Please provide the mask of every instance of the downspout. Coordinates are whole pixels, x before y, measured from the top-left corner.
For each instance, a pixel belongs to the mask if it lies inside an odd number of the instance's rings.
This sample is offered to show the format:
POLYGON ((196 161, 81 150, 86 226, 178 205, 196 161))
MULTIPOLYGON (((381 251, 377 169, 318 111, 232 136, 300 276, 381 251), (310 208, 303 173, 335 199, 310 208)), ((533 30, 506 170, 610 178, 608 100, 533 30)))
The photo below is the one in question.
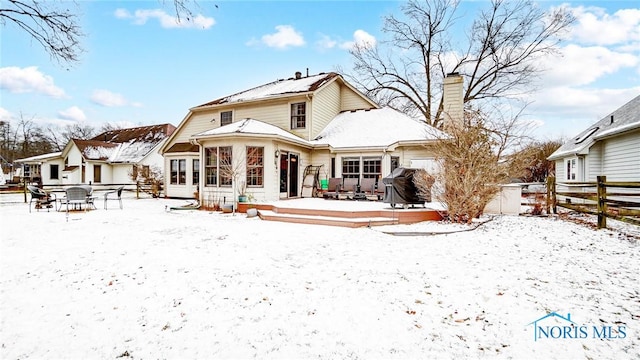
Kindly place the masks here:
MULTIPOLYGON (((309 112, 309 117, 310 117, 309 121, 309 125, 307 131, 307 141, 311 141, 312 139, 312 123, 313 119, 311 117, 312 112, 310 110, 309 112)), ((312 102, 312 96, 311 96, 308 94, 306 94, 307 101, 309 102, 310 108, 312 108, 313 107, 312 102)))

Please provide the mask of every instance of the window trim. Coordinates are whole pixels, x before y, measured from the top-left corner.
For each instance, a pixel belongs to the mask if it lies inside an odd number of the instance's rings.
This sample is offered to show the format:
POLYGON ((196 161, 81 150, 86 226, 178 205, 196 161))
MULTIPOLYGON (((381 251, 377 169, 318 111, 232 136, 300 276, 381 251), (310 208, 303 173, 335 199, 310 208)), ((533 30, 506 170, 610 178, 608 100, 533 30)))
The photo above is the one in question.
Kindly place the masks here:
POLYGON ((169 183, 172 185, 186 185, 186 158, 178 158, 176 159, 170 159, 169 174, 169 183), (174 163, 175 165, 175 172, 174 169, 174 163))
POLYGON ((50 180, 59 180, 60 178, 60 169, 59 164, 49 164, 50 166, 50 170, 49 168, 50 174, 50 180), (55 172, 54 170, 55 167, 55 172), (55 173, 55 178, 54 176, 55 173))
POLYGON ((306 124, 307 104, 304 100, 303 102, 290 103, 290 125, 291 129, 306 129, 306 124), (304 113, 300 114, 300 109, 301 107, 304 113))
POLYGON ((264 163, 265 165, 264 156, 264 146, 246 146, 246 173, 245 180, 248 188, 264 188, 264 163), (257 164, 251 164, 252 160, 250 158, 250 154, 252 148, 259 152, 256 156, 257 158, 257 164), (253 174, 255 170, 258 174, 253 174), (256 181, 255 185, 253 180, 257 180, 256 181))
POLYGON ((192 159, 192 185, 199 185, 200 179, 200 159, 198 158, 194 158, 196 159, 192 159))
POLYGON ((231 187, 233 178, 230 176, 223 176, 222 171, 223 164, 221 164, 222 151, 229 151, 228 167, 233 165, 233 147, 229 145, 227 146, 213 146, 204 148, 205 154, 205 162, 204 169, 205 171, 204 186, 209 187, 231 187), (209 159, 211 153, 215 155, 215 162, 210 163, 209 159), (209 175, 213 173, 213 176, 209 175))
POLYGON ((578 175, 577 177, 578 169, 578 160, 575 156, 571 158, 567 158, 565 161, 565 168, 566 172, 565 179, 568 181, 574 181, 578 180, 578 175))
POLYGON ((228 110, 230 111, 221 111, 220 114, 220 126, 224 126, 232 123, 233 121, 233 110, 228 110), (223 120, 227 113, 228 115, 229 113, 229 121, 227 122, 224 121, 226 120, 223 120))
POLYGON ((361 157, 341 157, 341 170, 342 178, 355 178, 359 179, 361 175, 361 157), (349 166, 356 168, 348 169, 349 166), (352 164, 347 164, 347 162, 352 162, 352 164), (351 171, 344 171, 346 170, 353 170, 351 171), (352 171, 356 169, 358 171, 352 171))

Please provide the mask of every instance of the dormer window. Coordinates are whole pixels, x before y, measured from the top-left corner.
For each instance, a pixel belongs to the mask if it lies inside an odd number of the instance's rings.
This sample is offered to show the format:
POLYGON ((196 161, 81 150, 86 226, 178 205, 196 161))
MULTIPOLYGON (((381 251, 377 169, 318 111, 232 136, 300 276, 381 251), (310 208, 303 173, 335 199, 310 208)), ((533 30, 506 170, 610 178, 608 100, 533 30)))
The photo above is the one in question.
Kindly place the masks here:
POLYGON ((221 126, 227 125, 232 123, 232 111, 223 111, 225 112, 221 112, 220 116, 221 122, 221 126))
POLYGON ((291 104, 291 129, 300 129, 306 127, 306 105, 305 101, 300 103, 295 103, 291 104))
POLYGON ((599 128, 598 127, 594 127, 594 128, 589 129, 584 135, 580 136, 575 139, 575 144, 579 144, 583 142, 597 131, 598 131, 599 128))

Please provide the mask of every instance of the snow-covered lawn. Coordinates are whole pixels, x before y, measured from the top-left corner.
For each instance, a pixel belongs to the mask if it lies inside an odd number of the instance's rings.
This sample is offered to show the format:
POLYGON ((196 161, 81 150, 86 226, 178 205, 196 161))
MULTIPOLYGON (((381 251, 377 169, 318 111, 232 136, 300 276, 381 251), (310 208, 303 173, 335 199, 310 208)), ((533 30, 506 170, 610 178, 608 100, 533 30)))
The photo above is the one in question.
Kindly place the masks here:
MULTIPOLYGON (((391 236, 381 231, 451 231, 460 227, 436 223, 389 227, 353 229, 283 223, 203 211, 166 211, 166 206, 185 204, 183 200, 125 198, 123 211, 114 202, 106 212, 98 200, 98 210, 71 213, 68 223, 63 213, 41 211, 30 214, 25 203, 6 201, 10 195, 0 195, 0 359, 46 358, 125 358, 148 359, 173 358, 302 358, 339 359, 476 358, 640 358, 640 244, 622 238, 612 231, 599 231, 553 218, 498 217, 472 231, 430 236, 391 236), (588 336, 581 338, 536 338, 532 322, 551 312, 569 316, 578 330, 584 325, 588 336), (593 338, 593 328, 611 327, 610 339, 593 338)), ((571 325, 557 317, 544 320, 547 329, 571 325)))

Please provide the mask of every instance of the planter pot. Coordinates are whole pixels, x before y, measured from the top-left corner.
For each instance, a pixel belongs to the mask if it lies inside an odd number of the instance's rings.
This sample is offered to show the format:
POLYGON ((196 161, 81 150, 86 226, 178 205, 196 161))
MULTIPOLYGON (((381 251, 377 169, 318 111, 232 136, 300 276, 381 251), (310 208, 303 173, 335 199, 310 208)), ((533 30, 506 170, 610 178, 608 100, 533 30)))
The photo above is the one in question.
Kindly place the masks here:
POLYGON ((238 198, 238 202, 244 203, 247 202, 248 197, 246 196, 248 195, 239 195, 238 198))
POLYGON ((248 208, 246 212, 248 218, 251 218, 257 216, 258 212, 256 208, 248 208))
POLYGON ((223 203, 222 208, 223 213, 232 213, 233 211, 233 204, 224 204, 223 203))

